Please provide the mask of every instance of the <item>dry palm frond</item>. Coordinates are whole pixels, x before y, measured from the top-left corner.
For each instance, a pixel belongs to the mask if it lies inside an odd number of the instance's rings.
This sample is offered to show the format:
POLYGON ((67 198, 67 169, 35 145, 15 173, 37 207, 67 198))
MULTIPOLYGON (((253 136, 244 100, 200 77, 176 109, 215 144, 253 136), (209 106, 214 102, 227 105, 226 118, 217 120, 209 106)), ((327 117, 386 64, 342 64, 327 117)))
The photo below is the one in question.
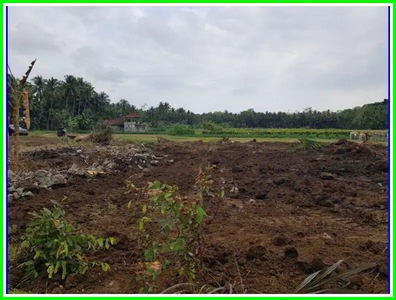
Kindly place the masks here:
MULTIPOLYGON (((369 269, 376 267, 376 263, 371 263, 360 266, 354 269, 349 270, 336 274, 332 274, 340 265, 344 261, 340 260, 333 265, 329 267, 316 272, 307 277, 294 291, 295 294, 320 293, 345 293, 346 289, 329 289, 321 290, 321 288, 327 284, 336 282, 340 280, 356 274, 369 269)), ((354 293, 355 291, 348 290, 350 293, 354 293)))
POLYGON ((318 150, 324 147, 324 144, 310 139, 299 139, 299 149, 308 150, 318 150))
POLYGON ((31 125, 30 114, 29 102, 28 97, 28 91, 26 90, 24 90, 22 95, 22 99, 23 103, 24 113, 25 119, 26 129, 29 130, 31 125))

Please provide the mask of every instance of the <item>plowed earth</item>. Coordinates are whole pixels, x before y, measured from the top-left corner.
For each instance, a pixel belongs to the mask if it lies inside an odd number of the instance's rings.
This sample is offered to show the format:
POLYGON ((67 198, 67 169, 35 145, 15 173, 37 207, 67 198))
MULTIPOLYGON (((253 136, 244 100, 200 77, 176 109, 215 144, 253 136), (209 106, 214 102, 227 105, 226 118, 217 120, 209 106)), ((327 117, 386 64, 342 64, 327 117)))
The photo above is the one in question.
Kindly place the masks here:
MULTIPOLYGON (((195 178, 200 166, 214 165, 215 189, 220 187, 223 180, 226 193, 225 200, 207 199, 204 207, 208 215, 205 227, 203 267, 196 280, 199 285, 209 284, 214 287, 233 284, 237 293, 241 288, 241 279, 245 289, 251 292, 255 290, 265 293, 289 293, 310 274, 341 259, 346 260, 339 270, 352 268, 365 263, 375 262, 378 266, 374 271, 362 273, 350 278, 348 288, 369 293, 387 293, 388 259, 387 229, 388 225, 388 172, 387 149, 381 146, 348 143, 334 144, 317 151, 309 150, 295 151, 297 146, 284 143, 222 143, 212 144, 197 142, 177 144, 165 141, 151 146, 155 155, 168 155, 165 163, 151 167, 149 172, 118 165, 118 173, 101 175, 92 179, 76 178, 66 186, 53 189, 38 188, 34 197, 9 203, 9 226, 16 228, 12 235, 12 241, 18 240, 24 234, 29 217, 28 212, 38 211, 45 206, 51 208, 50 199, 59 201, 67 195, 66 209, 68 221, 77 228, 79 232, 116 238, 116 244, 107 251, 100 251, 90 255, 91 259, 110 263, 111 270, 103 273, 100 268, 90 269, 85 276, 71 275, 63 281, 58 277, 48 279, 45 273, 30 281, 23 280, 23 270, 16 267, 27 258, 20 258, 10 266, 9 285, 36 293, 138 293, 140 285, 136 280, 138 265, 142 260, 142 250, 138 246, 136 234, 139 215, 133 211, 141 211, 141 201, 125 194, 125 180, 130 178, 135 185, 141 187, 154 180, 179 186, 180 193, 185 196, 195 196, 195 178), (234 187, 238 187, 238 192, 229 192, 234 187), (132 209, 126 206, 133 199, 132 209)), ((176 269, 169 268, 159 281, 159 291, 182 281, 176 269)), ((23 153, 42 168, 45 163, 46 156, 36 153, 23 153)), ((73 161, 65 154, 59 157, 68 165, 73 161)))

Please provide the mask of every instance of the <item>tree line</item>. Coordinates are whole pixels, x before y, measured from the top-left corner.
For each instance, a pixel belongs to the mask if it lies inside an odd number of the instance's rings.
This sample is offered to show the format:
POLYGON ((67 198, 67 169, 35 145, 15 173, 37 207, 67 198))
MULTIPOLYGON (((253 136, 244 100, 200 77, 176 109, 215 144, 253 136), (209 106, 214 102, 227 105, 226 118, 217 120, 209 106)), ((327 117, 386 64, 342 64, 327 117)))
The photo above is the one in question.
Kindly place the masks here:
MULTIPOLYGON (((145 105, 139 108, 124 99, 114 103, 105 92, 98 92, 93 85, 82 78, 66 74, 62 80, 51 77, 46 79, 41 76, 35 77, 25 85, 29 95, 31 123, 31 130, 55 130, 63 125, 71 131, 90 130, 105 120, 118 118, 135 111, 142 117, 140 121, 148 123, 150 128, 161 130, 172 124, 188 125, 194 128, 203 128, 208 123, 213 123, 225 128, 309 128, 322 129, 326 128, 345 129, 388 129, 388 99, 378 102, 340 111, 318 111, 308 107, 301 112, 288 113, 284 112, 256 112, 253 108, 237 113, 233 113, 226 111, 197 114, 183 108, 175 108, 166 102, 160 102, 157 107, 145 105)), ((18 80, 9 74, 9 81, 11 85, 17 84, 18 80)), ((13 102, 9 98, 8 105, 8 113, 12 111, 13 102)))

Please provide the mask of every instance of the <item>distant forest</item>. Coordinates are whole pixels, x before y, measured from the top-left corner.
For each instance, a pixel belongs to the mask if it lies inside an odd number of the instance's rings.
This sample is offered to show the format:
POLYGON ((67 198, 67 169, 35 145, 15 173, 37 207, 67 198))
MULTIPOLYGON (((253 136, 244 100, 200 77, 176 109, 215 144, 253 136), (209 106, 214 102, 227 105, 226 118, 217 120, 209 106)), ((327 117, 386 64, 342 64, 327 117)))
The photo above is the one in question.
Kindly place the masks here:
MULTIPOLYGON (((82 78, 66 74, 62 80, 52 78, 46 79, 41 76, 37 76, 27 83, 26 87, 28 91, 30 104, 32 125, 30 130, 55 130, 62 125, 71 130, 91 130, 104 120, 118 118, 135 111, 141 116, 141 122, 146 122, 152 128, 162 129, 172 124, 179 124, 188 125, 194 128, 203 128, 206 123, 212 122, 224 128, 306 128, 323 129, 327 128, 342 129, 372 129, 388 129, 388 99, 382 101, 336 112, 328 111, 318 111, 307 108, 301 112, 289 113, 257 112, 252 109, 248 109, 239 113, 231 113, 227 111, 197 114, 183 108, 174 108, 168 103, 161 101, 157 107, 150 107, 144 106, 140 108, 133 105, 133 101, 122 99, 114 104, 105 92, 98 92, 93 85, 82 78)), ((19 80, 9 75, 11 86, 17 84, 19 80)), ((10 113, 12 110, 12 102, 10 98, 8 102, 10 113)))

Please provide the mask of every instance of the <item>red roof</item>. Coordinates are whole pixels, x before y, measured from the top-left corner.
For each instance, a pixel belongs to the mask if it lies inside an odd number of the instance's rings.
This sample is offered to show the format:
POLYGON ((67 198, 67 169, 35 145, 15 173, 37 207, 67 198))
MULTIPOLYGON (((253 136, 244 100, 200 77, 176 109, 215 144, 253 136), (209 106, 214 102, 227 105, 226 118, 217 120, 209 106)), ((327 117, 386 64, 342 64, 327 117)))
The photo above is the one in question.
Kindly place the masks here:
POLYGON ((131 113, 129 114, 124 116, 124 118, 140 118, 140 116, 136 113, 131 113))
POLYGON ((120 118, 111 120, 107 120, 106 123, 111 126, 119 126, 124 125, 124 118, 122 117, 120 118))

